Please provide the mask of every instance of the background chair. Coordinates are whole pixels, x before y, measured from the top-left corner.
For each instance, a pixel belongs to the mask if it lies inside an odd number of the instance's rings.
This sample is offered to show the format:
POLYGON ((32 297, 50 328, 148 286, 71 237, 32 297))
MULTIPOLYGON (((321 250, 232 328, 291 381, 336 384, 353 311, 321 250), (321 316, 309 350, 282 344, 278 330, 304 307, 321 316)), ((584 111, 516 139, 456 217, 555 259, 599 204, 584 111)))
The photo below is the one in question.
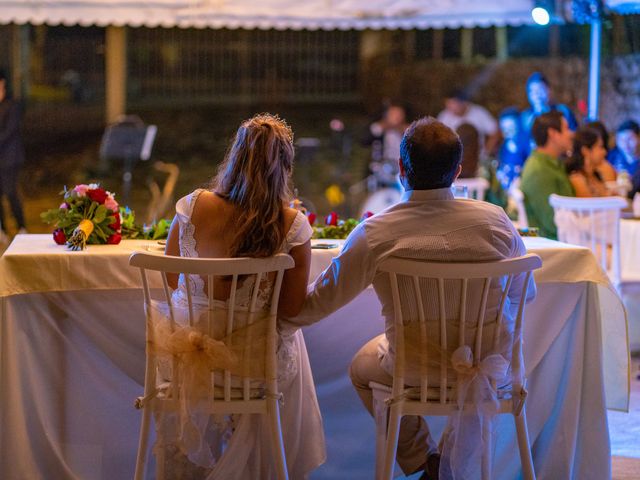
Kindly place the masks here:
MULTIPOLYGON (((495 379, 490 382, 498 407, 493 414, 509 413, 514 416, 524 479, 535 479, 526 425, 525 404, 526 395, 521 333, 523 324, 525 302, 531 271, 541 267, 541 259, 534 254, 518 258, 486 263, 433 263, 393 258, 382 263, 379 270, 389 275, 395 314, 395 337, 392 341, 396 355, 392 388, 372 382, 377 429, 377 479, 390 480, 393 476, 401 418, 404 415, 451 415, 460 411, 459 402, 463 399, 465 412, 483 406, 470 404, 469 400, 457 397, 465 387, 460 383, 462 376, 451 369, 451 355, 465 350, 472 354, 473 369, 479 369, 483 361, 491 354, 501 352, 510 357, 511 376, 505 385, 497 386, 495 379), (515 312, 513 336, 501 334, 505 305, 514 278, 517 274, 523 282, 516 304, 511 306, 510 312, 515 312), (389 406, 382 411, 379 407, 382 401, 389 406), (406 380, 412 378, 411 383, 418 387, 408 387, 406 380), (492 328, 484 325, 496 318, 492 328), (384 422, 384 413, 388 414, 388 420, 384 422)), ((491 474, 491 431, 490 422, 483 422, 483 436, 486 440, 482 454, 482 479, 489 479, 491 474)))
MULTIPOLYGON (((226 339, 240 328, 246 330, 245 338, 254 348, 240 350, 238 369, 240 374, 226 370, 211 372, 206 407, 206 414, 259 414, 268 416, 278 480, 288 479, 279 412, 276 352, 277 339, 276 318, 279 297, 284 271, 294 266, 294 261, 289 255, 281 254, 265 259, 235 258, 231 259, 206 259, 163 256, 136 252, 130 257, 130 265, 140 269, 143 286, 147 339, 144 396, 137 399, 136 406, 143 409, 143 413, 135 475, 136 480, 144 477, 150 421, 152 411, 171 411, 190 398, 181 384, 184 380, 179 374, 179 354, 171 357, 172 379, 162 385, 158 376, 158 354, 152 344, 158 341, 153 330, 154 314, 159 308, 166 307, 170 334, 187 328, 185 338, 194 339, 202 345, 221 336, 227 345, 226 339), (184 273, 188 304, 186 325, 176 321, 178 307, 173 304, 165 272, 184 273), (194 314, 195 308, 189 275, 198 275, 206 279, 207 294, 206 315, 197 318, 194 314), (214 277, 223 277, 231 283, 226 307, 220 317, 220 300, 214 300, 214 277), (152 297, 147 271, 159 271, 162 278, 164 299, 160 302, 152 297), (248 308, 240 309, 235 305, 240 283, 245 284, 251 277, 254 281, 248 308), (258 298, 261 284, 268 277, 273 281, 268 312, 260 312, 258 298), (250 327, 259 321, 266 321, 265 335, 251 339, 250 327), (249 376, 255 371, 256 364, 264 370, 264 378, 257 381, 260 387, 256 389, 256 377, 249 376), (256 358, 255 352, 263 352, 262 358, 256 358), (220 326, 215 320, 223 320, 220 326)), ((158 458, 158 477, 163 478, 163 460, 158 458)))
POLYGON ((524 200, 524 194, 519 188, 519 178, 517 182, 515 179, 508 193, 509 197, 509 201, 513 203, 518 215, 518 221, 513 223, 518 228, 524 229, 529 227, 528 221, 528 217, 526 211, 524 200))
POLYGON ((619 235, 620 211, 629 205, 623 197, 602 197, 586 198, 566 197, 553 194, 549 198, 549 202, 554 209, 554 220, 558 229, 558 239, 563 242, 580 245, 591 249, 594 254, 616 288, 619 288, 621 279, 620 272, 620 239, 619 235))
POLYGON ((485 192, 489 189, 489 182, 485 178, 481 177, 475 177, 473 178, 459 178, 455 180, 454 185, 459 186, 466 186, 468 190, 468 194, 469 198, 480 200, 484 200, 485 196, 485 192))

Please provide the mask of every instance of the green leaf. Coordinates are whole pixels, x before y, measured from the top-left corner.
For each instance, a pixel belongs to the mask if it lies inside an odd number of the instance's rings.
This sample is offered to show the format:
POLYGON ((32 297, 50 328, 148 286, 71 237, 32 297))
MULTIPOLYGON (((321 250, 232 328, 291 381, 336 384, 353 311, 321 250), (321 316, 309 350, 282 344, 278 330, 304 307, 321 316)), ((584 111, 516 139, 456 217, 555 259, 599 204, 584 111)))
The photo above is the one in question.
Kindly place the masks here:
POLYGON ((103 222, 107 216, 108 210, 104 205, 98 205, 97 203, 93 202, 93 203, 98 206, 94 208, 92 204, 92 209, 94 210, 94 214, 93 219, 94 223, 98 223, 98 224, 103 222))

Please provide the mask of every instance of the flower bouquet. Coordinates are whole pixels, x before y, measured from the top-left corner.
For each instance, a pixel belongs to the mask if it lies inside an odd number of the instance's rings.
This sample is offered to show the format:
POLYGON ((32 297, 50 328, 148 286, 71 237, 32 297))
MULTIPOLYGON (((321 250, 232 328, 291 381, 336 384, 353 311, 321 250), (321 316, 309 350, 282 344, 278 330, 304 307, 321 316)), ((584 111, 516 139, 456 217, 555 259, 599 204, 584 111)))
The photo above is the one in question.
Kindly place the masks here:
POLYGON ((371 212, 366 212, 360 220, 358 220, 351 218, 344 220, 340 220, 335 212, 331 212, 325 219, 325 226, 314 225, 316 219, 316 215, 312 213, 307 215, 309 221, 313 228, 313 234, 312 238, 317 239, 346 239, 348 236, 358 224, 373 215, 371 212))
POLYGON ((120 216, 118 211, 119 207, 113 194, 103 189, 97 184, 81 184, 76 186, 71 190, 64 189, 61 193, 65 199, 57 209, 51 209, 41 214, 42 220, 48 224, 53 224, 56 228, 53 233, 54 240, 58 245, 66 244, 72 250, 83 250, 87 244, 119 244, 122 238, 120 216))

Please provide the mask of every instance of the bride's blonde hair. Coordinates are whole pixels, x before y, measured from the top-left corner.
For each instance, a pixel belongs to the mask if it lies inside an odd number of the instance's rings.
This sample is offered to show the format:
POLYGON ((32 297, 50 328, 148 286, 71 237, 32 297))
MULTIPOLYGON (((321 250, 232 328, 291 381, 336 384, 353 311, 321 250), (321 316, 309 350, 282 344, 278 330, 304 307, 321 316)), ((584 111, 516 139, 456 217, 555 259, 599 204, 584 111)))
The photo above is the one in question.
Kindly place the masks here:
POLYGON ((284 222, 284 209, 291 197, 289 186, 294 154, 293 135, 291 128, 279 117, 269 114, 260 114, 243 122, 237 132, 235 138, 219 168, 212 185, 216 193, 238 207, 240 214, 236 223, 235 234, 230 253, 230 257, 268 257, 279 251, 285 239, 284 222))

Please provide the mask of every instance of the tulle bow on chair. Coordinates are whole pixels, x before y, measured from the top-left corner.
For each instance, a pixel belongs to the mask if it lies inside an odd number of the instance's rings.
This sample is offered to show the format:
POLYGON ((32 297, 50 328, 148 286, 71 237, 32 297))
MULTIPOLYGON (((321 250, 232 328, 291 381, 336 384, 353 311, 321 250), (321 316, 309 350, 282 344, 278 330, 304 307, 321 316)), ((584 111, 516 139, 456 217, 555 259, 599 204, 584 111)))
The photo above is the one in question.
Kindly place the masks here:
POLYGON ((490 422, 499 407, 497 390, 494 385, 506 378, 510 363, 500 354, 490 354, 475 365, 471 349, 465 345, 456 349, 451 356, 451 364, 458 376, 457 391, 457 400, 458 410, 450 416, 443 436, 441 452, 442 458, 440 469, 440 480, 467 480, 481 477, 478 467, 485 443, 490 440, 483 437, 483 422, 490 422))

